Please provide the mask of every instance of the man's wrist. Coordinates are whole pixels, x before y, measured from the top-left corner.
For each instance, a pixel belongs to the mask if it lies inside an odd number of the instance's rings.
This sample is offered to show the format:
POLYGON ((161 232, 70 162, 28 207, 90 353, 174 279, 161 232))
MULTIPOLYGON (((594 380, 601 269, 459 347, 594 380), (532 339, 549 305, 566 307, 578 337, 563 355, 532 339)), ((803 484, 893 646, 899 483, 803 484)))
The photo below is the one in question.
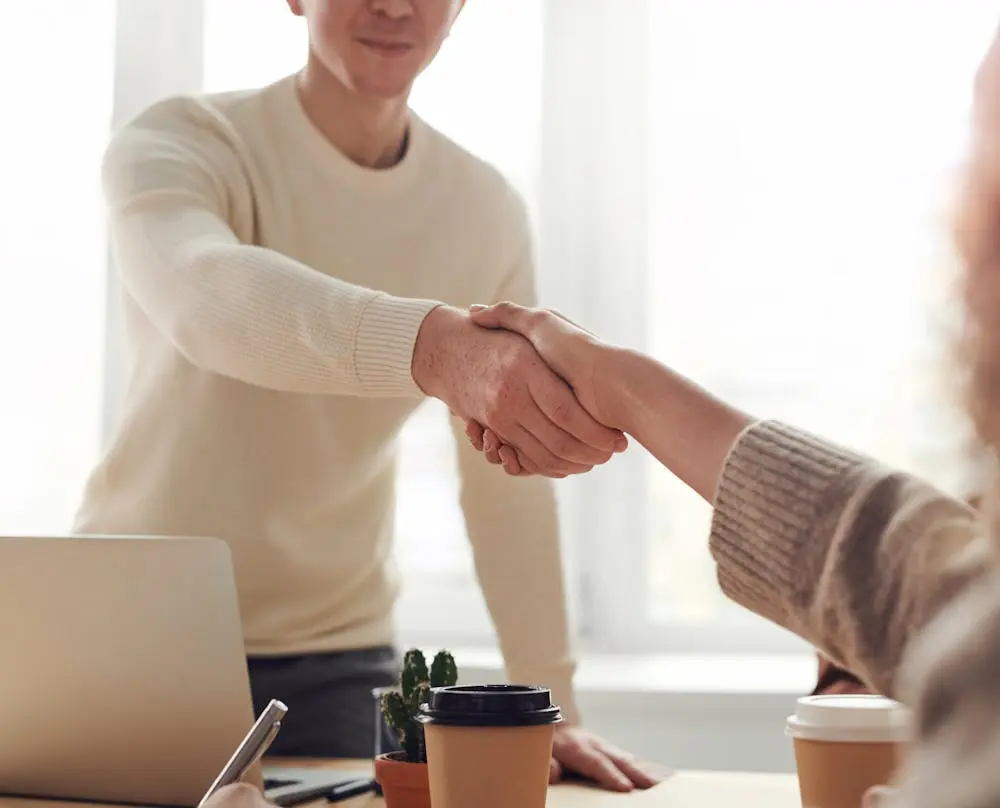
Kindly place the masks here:
POLYGON ((443 304, 431 310, 424 319, 418 332, 414 347, 411 365, 411 371, 414 381, 426 395, 447 401, 449 386, 447 381, 450 376, 451 364, 449 354, 454 346, 456 336, 468 322, 468 315, 458 309, 443 304))

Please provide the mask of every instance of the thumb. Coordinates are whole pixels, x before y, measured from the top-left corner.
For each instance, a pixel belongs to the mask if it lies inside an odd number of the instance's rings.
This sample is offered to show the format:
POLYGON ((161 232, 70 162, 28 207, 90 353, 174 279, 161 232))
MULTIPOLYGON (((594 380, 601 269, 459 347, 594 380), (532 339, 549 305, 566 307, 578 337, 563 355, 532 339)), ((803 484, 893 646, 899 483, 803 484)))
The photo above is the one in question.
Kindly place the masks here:
POLYGON ((526 317, 528 313, 524 308, 513 303, 503 302, 489 307, 481 306, 471 306, 469 310, 471 319, 474 323, 485 328, 504 329, 518 332, 525 336, 528 329, 528 325, 526 317))

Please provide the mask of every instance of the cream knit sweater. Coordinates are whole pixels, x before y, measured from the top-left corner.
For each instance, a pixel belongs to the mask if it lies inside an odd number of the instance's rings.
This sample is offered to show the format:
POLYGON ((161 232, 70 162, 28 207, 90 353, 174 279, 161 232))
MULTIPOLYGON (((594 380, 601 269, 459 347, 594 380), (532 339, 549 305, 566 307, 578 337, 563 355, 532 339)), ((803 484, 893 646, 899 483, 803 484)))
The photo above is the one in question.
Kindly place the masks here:
MULTIPOLYGON (((532 241, 523 202, 499 174, 414 116, 406 157, 392 170, 360 168, 331 146, 309 121, 290 77, 261 90, 162 101, 118 132, 105 155, 104 179, 133 363, 121 427, 88 484, 75 527, 81 533, 205 535, 223 538, 232 547, 248 653, 279 654, 367 647, 394 641, 392 610, 400 583, 392 559, 396 436, 423 396, 411 377, 411 356, 421 320, 439 301, 460 307, 501 299, 534 302, 532 241)), ((576 716, 553 488, 546 479, 510 479, 459 439, 462 501, 478 574, 512 679, 551 686, 570 718, 576 716)))

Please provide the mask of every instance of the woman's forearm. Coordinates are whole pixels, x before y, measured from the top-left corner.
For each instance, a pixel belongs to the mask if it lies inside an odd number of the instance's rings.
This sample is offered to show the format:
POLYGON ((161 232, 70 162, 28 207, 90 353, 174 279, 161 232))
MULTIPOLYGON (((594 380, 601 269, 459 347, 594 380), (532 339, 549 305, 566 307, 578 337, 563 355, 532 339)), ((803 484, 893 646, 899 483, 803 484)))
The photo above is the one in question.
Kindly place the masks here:
POLYGON ((710 502, 714 499, 719 478, 729 451, 740 434, 753 420, 750 416, 726 404, 656 360, 639 352, 616 347, 606 347, 595 367, 596 382, 601 388, 602 406, 611 416, 615 425, 633 436, 661 463, 686 484, 710 502))

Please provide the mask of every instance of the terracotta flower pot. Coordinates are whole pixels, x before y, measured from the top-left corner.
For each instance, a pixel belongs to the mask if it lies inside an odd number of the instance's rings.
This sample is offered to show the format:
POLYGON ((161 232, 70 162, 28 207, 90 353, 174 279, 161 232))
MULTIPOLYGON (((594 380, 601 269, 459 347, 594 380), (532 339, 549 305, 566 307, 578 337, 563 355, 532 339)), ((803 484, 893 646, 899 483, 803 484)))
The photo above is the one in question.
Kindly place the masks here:
POLYGON ((428 773, 427 764, 406 762, 401 751, 375 757, 374 768, 375 779, 381 788, 387 808, 431 808, 428 773))

